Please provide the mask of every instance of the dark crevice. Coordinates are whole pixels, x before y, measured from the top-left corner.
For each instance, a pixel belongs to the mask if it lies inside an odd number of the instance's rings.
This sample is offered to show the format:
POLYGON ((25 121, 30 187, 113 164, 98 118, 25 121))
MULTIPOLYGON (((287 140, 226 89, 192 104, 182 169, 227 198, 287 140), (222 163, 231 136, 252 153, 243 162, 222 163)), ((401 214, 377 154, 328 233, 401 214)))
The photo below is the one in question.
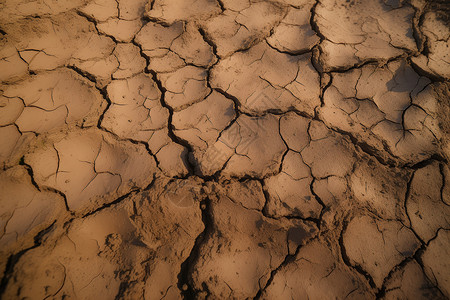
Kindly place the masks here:
POLYGON ((318 25, 316 22, 315 17, 316 19, 316 10, 317 6, 320 2, 321 1, 317 0, 311 8, 310 11, 310 21, 309 21, 311 28, 317 35, 320 39, 320 43, 324 40, 326 40, 326 37, 322 34, 318 25))
POLYGON ((286 255, 282 263, 275 269, 271 271, 270 276, 264 287, 260 288, 254 298, 253 296, 253 300, 256 300, 263 299, 262 296, 263 292, 268 288, 273 281, 277 273, 284 267, 291 263, 296 261, 296 258, 302 246, 301 245, 296 248, 296 249, 295 253, 286 255))
POLYGON ((156 0, 149 0, 149 11, 153 10, 154 6, 156 0))
MULTIPOLYGON (((215 88, 214 90, 222 95, 226 98, 232 101, 233 101, 234 105, 235 116, 233 120, 223 129, 221 133, 223 132, 229 128, 237 119, 242 113, 241 112, 239 109, 240 108, 240 104, 239 100, 235 97, 222 90, 218 88, 215 88)), ((221 134, 218 136, 220 137, 221 134)))
POLYGON ((114 299, 117 300, 121 299, 125 299, 125 294, 129 289, 131 284, 132 283, 126 280, 127 281, 121 281, 119 287, 117 294, 114 299))
MULTIPOLYGON (((212 214, 211 200, 207 197, 202 201, 200 203, 200 208, 202 211, 202 221, 204 225, 204 229, 202 233, 196 238, 194 245, 188 257, 181 265, 181 269, 178 275, 178 286, 184 299, 196 299, 196 296, 200 291, 193 288, 192 275, 195 265, 198 261, 200 257, 200 252, 202 245, 204 245, 212 235, 214 231, 214 222, 212 214)), ((203 289, 208 292, 207 287, 203 285, 203 289)))
POLYGON ((222 167, 211 176, 206 178, 210 178, 210 180, 217 181, 218 181, 222 172, 226 167, 228 164, 230 160, 236 153, 233 153, 225 162, 222 167))
POLYGON ((386 290, 386 285, 392 277, 397 271, 398 270, 400 270, 405 267, 407 263, 409 263, 412 259, 410 258, 406 258, 399 264, 394 267, 384 279, 382 287, 378 290, 375 294, 376 299, 382 299, 386 296, 387 288, 386 290))
MULTIPOLYGON (((421 31, 425 18, 426 13, 432 9, 433 3, 439 3, 440 0, 430 0, 426 5, 424 9, 420 10, 414 6, 415 13, 412 26, 413 30, 413 36, 415 40, 420 54, 424 55, 428 61, 429 59, 430 52, 428 39, 426 35, 421 31)), ((439 74, 435 73, 431 73, 427 70, 422 69, 420 66, 413 62, 412 57, 407 57, 408 62, 415 72, 422 76, 428 77, 432 82, 444 82, 447 80, 439 74)), ((448 4, 447 6, 447 10, 450 11, 448 4)), ((438 16, 440 12, 438 9, 438 16)))
POLYGON ((66 195, 62 192, 53 188, 49 187, 44 187, 43 190, 46 190, 57 194, 61 196, 64 200, 66 210, 72 214, 73 214, 69 207, 66 195))
POLYGON ((320 58, 322 51, 320 46, 324 40, 326 40, 325 36, 321 33, 318 25, 315 20, 316 16, 316 8, 320 1, 318 0, 317 0, 311 8, 310 13, 310 24, 311 28, 316 34, 319 38, 320 39, 318 43, 312 48, 312 52, 311 61, 314 68, 321 76, 321 78, 324 72, 323 67, 321 63, 320 58))
POLYGON ((413 173, 409 179, 407 183, 407 184, 404 202, 403 205, 405 212, 405 214, 408 220, 409 224, 409 226, 407 226, 401 222, 404 226, 411 230, 411 231, 420 242, 423 246, 424 242, 420 236, 416 233, 412 226, 412 222, 408 211, 408 205, 407 205, 410 195, 411 191, 411 187, 413 179, 414 179, 415 173, 413 173))
POLYGON ((278 170, 277 169, 277 173, 271 174, 271 176, 275 176, 281 173, 282 171, 284 160, 286 156, 290 150, 283 138, 282 139, 286 146, 286 149, 282 155, 281 158, 278 170))
POLYGON ((443 163, 448 164, 448 162, 445 158, 438 154, 434 154, 429 158, 427 159, 412 165, 407 165, 404 167, 408 167, 414 170, 420 169, 425 167, 431 164, 436 161, 443 163))
POLYGON ((293 51, 293 52, 285 50, 281 50, 277 48, 276 47, 271 45, 266 39, 265 41, 268 46, 269 47, 274 50, 278 52, 278 53, 285 54, 291 56, 299 56, 304 55, 310 53, 311 53, 313 47, 310 47, 312 48, 297 51, 293 51))
MULTIPOLYGON (((409 57, 405 54, 400 54, 402 55, 395 56, 388 59, 372 59, 374 58, 364 60, 354 64, 350 66, 347 66, 333 67, 328 70, 320 72, 318 73, 346 73, 353 70, 358 69, 360 69, 368 65, 374 65, 380 67, 384 66, 392 62, 394 62, 400 60, 406 59, 409 57)), ((318 69, 322 68, 319 63, 318 69)), ((315 65, 316 69, 318 68, 315 65)))
POLYGON ((423 51, 424 47, 425 38, 423 33, 422 33, 420 29, 423 22, 424 12, 424 11, 414 6, 412 6, 415 12, 413 17, 412 20, 412 26, 413 34, 412 34, 419 52, 420 53, 423 51))
MULTIPOLYGON (((423 35, 424 40, 423 42, 421 54, 427 57, 427 60, 431 52, 429 47, 428 38, 427 36, 423 35)), ((419 20, 419 30, 423 25, 423 23, 425 19, 425 13, 424 13, 419 20)))
MULTIPOLYGON (((332 85, 333 81, 333 77, 328 73, 322 73, 320 77, 320 83, 321 89, 319 98, 320 98, 322 108, 325 104, 324 99, 324 95, 328 88, 332 85), (327 76, 329 77, 327 82, 325 82, 327 76)), ((317 110, 316 108, 315 114, 315 118, 318 118, 317 110)))
MULTIPOLYGON (((320 46, 326 38, 320 31, 319 27, 315 20, 316 16, 316 8, 320 1, 317 0, 311 8, 310 13, 310 25, 312 30, 316 33, 320 40, 319 43, 314 46, 312 50, 311 63, 315 70, 319 73, 320 79, 320 92, 319 97, 321 104, 320 106, 323 107, 324 105, 324 95, 327 89, 331 86, 332 82, 332 77, 330 73, 324 72, 323 67, 321 63, 320 58, 322 51, 320 46), (323 82, 328 75, 328 82, 323 82)), ((314 111, 314 119, 318 119, 318 107, 316 107, 314 111)))
POLYGON ((222 0, 216 0, 218 5, 219 5, 220 8, 223 13, 225 10, 226 10, 224 4, 222 0))
MULTIPOLYGON (((165 102, 165 94, 167 90, 163 85, 161 81, 158 77, 157 72, 149 69, 150 62, 150 58, 144 52, 142 46, 133 39, 132 43, 139 48, 141 57, 143 57, 146 61, 146 68, 145 73, 151 75, 153 80, 156 84, 161 94, 160 100, 161 106, 167 109, 169 113, 167 125, 169 138, 175 143, 180 145, 184 147, 187 151, 182 153, 182 159, 188 171, 188 176, 195 174, 195 162, 193 162, 194 159, 192 154, 193 152, 192 146, 186 141, 180 138, 174 133, 173 128, 172 121, 174 112, 173 108, 165 102)), ((156 161, 156 155, 155 158, 156 161)))
POLYGON ((282 171, 284 160, 290 149, 288 144, 285 140, 281 132, 281 122, 282 118, 279 118, 278 121, 278 133, 285 146, 285 150, 286 149, 282 155, 278 169, 278 170, 277 174, 273 174, 275 175, 280 174, 282 171))
POLYGON ((262 214, 266 217, 271 218, 268 211, 268 205, 270 200, 270 196, 268 191, 266 187, 263 179, 259 179, 258 181, 260 182, 265 200, 264 207, 263 205, 262 214))
POLYGON ((445 82, 448 80, 443 77, 435 73, 431 73, 423 69, 409 58, 408 57, 408 62, 415 72, 421 76, 427 77, 428 78, 433 82, 445 82))
POLYGON ((424 273, 425 276, 434 287, 438 290, 441 295, 445 295, 444 294, 441 289, 438 285, 433 282, 435 282, 435 278, 431 279, 429 277, 424 270, 425 270, 424 265, 424 263, 422 259, 422 256, 425 252, 427 248, 433 240, 434 241, 438 236, 440 231, 442 230, 446 231, 446 229, 440 228, 439 228, 434 236, 427 243, 423 244, 422 245, 414 254, 414 258, 416 262, 417 262, 424 273))
MULTIPOLYGON (((268 204, 270 197, 268 192, 263 186, 263 192, 265 200, 265 203, 261 211, 262 215, 266 218, 279 221, 282 220, 299 220, 301 221, 314 223, 317 227, 320 232, 320 228, 321 218, 308 217, 304 217, 297 215, 285 215, 277 217, 272 215, 268 212, 268 204)), ((262 179, 260 179, 261 183, 262 179)))
POLYGON ((119 43, 116 39, 115 37, 99 31, 97 27, 98 23, 98 21, 94 18, 78 10, 76 11, 78 15, 85 18, 94 25, 95 30, 98 35, 102 35, 111 39, 115 44, 119 43))
POLYGON ((39 187, 34 178, 34 173, 31 167, 31 166, 26 163, 25 164, 25 159, 23 155, 20 159, 19 164, 19 165, 24 166, 28 173, 29 174, 32 185, 39 191, 41 191, 40 187, 39 187))
POLYGON ((422 243, 421 247, 420 247, 415 251, 411 257, 407 257, 403 259, 400 263, 393 267, 383 281, 382 287, 377 291, 376 295, 376 299, 381 299, 385 297, 387 290, 386 291, 386 286, 389 282, 394 274, 399 270, 403 269, 409 262, 413 261, 416 257, 420 255, 419 253, 423 252, 426 248, 426 245, 422 243))
POLYGON ((4 295, 7 286, 13 274, 15 265, 17 264, 21 257, 29 251, 38 247, 42 244, 44 236, 51 231, 56 221, 54 221, 50 226, 40 231, 34 238, 34 245, 28 248, 22 250, 8 257, 8 258, 3 276, 0 282, 0 299, 4 295))
POLYGON ((343 237, 348 225, 348 221, 344 221, 343 228, 340 234, 339 240, 339 244, 341 256, 344 263, 349 267, 355 270, 363 276, 365 277, 369 284, 373 289, 378 290, 375 283, 373 279, 368 272, 365 271, 360 265, 356 264, 355 265, 351 264, 350 259, 347 254, 345 248, 344 244, 343 237))
POLYGON ((317 194, 314 189, 314 184, 316 180, 315 178, 311 181, 310 186, 310 190, 312 194, 315 198, 317 202, 321 205, 321 210, 318 219, 311 218, 316 224, 319 230, 320 231, 323 218, 323 214, 327 211, 327 207, 323 201, 317 194))
POLYGON ((30 179, 32 184, 39 192, 44 191, 49 191, 57 194, 61 196, 64 200, 65 207, 68 212, 71 212, 67 200, 66 195, 60 191, 50 187, 44 187, 41 189, 34 179, 34 173, 31 166, 25 163, 24 158, 22 156, 18 164, 25 167, 30 177, 30 179))
POLYGON ((188 142, 183 139, 179 138, 174 132, 172 122, 174 111, 172 107, 168 105, 165 101, 165 94, 167 90, 164 88, 160 80, 159 80, 156 72, 150 69, 149 72, 153 77, 154 82, 157 84, 158 88, 161 92, 161 99, 160 97, 161 106, 169 110, 168 125, 168 135, 171 140, 175 143, 180 145, 187 149, 187 153, 184 154, 183 161, 188 171, 189 175, 193 175, 195 172, 195 163, 192 155, 193 151, 192 146, 188 142))
POLYGON ((228 99, 233 101, 234 103, 235 108, 236 116, 239 116, 240 114, 240 109, 241 105, 238 99, 232 95, 223 90, 219 88, 214 88, 214 90, 221 94, 228 99))
POLYGON ((74 71, 78 74, 87 79, 96 85, 97 85, 97 81, 94 75, 93 75, 88 72, 82 70, 76 66, 74 65, 67 65, 66 67, 74 71))
POLYGON ((100 94, 102 95, 104 100, 106 101, 106 105, 105 109, 102 113, 98 119, 97 126, 98 130, 99 129, 105 130, 104 129, 102 126, 103 119, 105 116, 105 115, 112 103, 108 96, 108 94, 106 91, 106 87, 102 88, 104 89, 99 89, 100 94))
MULTIPOLYGON (((403 269, 410 262, 415 260, 420 266, 423 271, 423 263, 421 260, 421 256, 425 251, 430 242, 437 238, 438 234, 441 229, 436 232, 436 235, 426 243, 422 243, 420 247, 413 253, 413 255, 402 260, 400 263, 393 267, 386 277, 384 278, 382 287, 378 291, 376 294, 376 299, 383 299, 385 296, 387 291, 386 286, 389 282, 394 274, 399 270, 403 269)), ((444 295, 438 286, 434 285, 433 287, 437 289, 441 296, 444 295)), ((430 280, 427 281, 431 284, 430 280)), ((424 274, 426 276, 425 271, 424 274)))
POLYGON ((81 218, 85 218, 89 216, 93 215, 105 209, 118 204, 129 197, 138 193, 142 190, 139 189, 136 189, 129 192, 124 195, 119 197, 115 200, 111 202, 105 204, 92 211, 87 213, 82 216, 81 217, 81 218))
POLYGON ((299 220, 305 222, 309 222, 313 223, 317 226, 318 230, 320 230, 319 226, 320 226, 321 219, 312 217, 305 217, 289 215, 287 216, 283 216, 279 218, 269 217, 266 218, 270 218, 274 220, 284 220, 282 219, 291 220, 299 220))
POLYGON ((212 48, 213 52, 213 53, 217 59, 216 64, 220 59, 217 53, 217 46, 212 39, 212 37, 211 39, 203 28, 199 27, 198 30, 204 41, 212 48))
MULTIPOLYGON (((234 102, 236 117, 235 119, 241 115, 245 115, 252 118, 257 118, 264 117, 267 115, 283 116, 289 113, 294 113, 302 117, 309 119, 314 119, 311 115, 293 108, 286 110, 272 109, 268 109, 260 113, 254 113, 256 112, 249 113, 242 110, 242 106, 239 100, 234 96, 225 91, 220 88, 212 88, 217 92, 221 94, 228 99, 234 102)), ((230 125, 226 127, 228 128, 230 126, 230 125)))
MULTIPOLYGON (((144 146, 148 153, 152 156, 155 161, 157 168, 161 169, 160 168, 160 163, 156 156, 151 150, 148 143, 143 141, 135 140, 131 138, 122 138, 115 133, 102 126, 101 127, 101 123, 105 114, 108 109, 111 102, 108 100, 109 105, 107 107, 102 115, 100 116, 99 121, 97 127, 101 130, 110 134, 115 137, 116 140, 129 142, 135 145, 140 145, 144 146)), ((110 98, 106 98, 104 99, 108 99, 110 98)))
MULTIPOLYGON (((87 14, 81 11, 77 10, 76 12, 79 16, 83 17, 89 21, 90 22, 94 24, 97 31, 97 20, 91 16, 90 16, 87 14)), ((98 31, 97 32, 98 34, 98 31)))
POLYGON ((66 67, 74 71, 81 76, 87 79, 94 84, 95 88, 99 91, 103 98, 106 102, 106 106, 104 110, 100 116, 98 121, 97 124, 97 128, 98 128, 104 131, 108 131, 102 127, 101 124, 104 118, 104 116, 110 107, 112 103, 108 96, 107 90, 107 86, 100 88, 97 85, 98 83, 94 75, 82 70, 77 67, 73 65, 70 65, 66 67))
MULTIPOLYGON (((334 127, 330 128, 329 126, 329 129, 336 132, 340 134, 348 137, 353 145, 357 148, 358 148, 363 152, 370 156, 375 158, 380 164, 391 167, 397 167, 398 163, 394 157, 389 157, 392 156, 392 155, 389 151, 388 154, 391 155, 387 157, 383 157, 378 154, 379 150, 371 146, 364 142, 359 141, 356 137, 354 137, 352 133, 334 127)), ((388 151, 388 149, 384 150, 388 151)))
POLYGON ((143 20, 160 25, 163 27, 167 28, 172 26, 173 25, 161 19, 149 16, 150 15, 147 15, 143 17, 143 20))
POLYGON ((439 165, 439 169, 442 180, 441 181, 440 196, 441 202, 445 205, 449 206, 450 204, 446 203, 444 199, 444 193, 447 183, 446 177, 444 169, 445 167, 443 163, 440 163, 439 165))

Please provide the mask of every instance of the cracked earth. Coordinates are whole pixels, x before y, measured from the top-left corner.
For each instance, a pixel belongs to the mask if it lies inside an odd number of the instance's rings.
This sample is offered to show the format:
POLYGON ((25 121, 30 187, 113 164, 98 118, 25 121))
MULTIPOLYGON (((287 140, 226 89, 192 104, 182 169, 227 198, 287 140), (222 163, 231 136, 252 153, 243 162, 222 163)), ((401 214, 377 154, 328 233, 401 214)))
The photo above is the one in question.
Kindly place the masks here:
POLYGON ((0 297, 7 299, 409 299, 450 299, 450 149, 448 116, 450 112, 450 47, 449 4, 441 0, 110 0, 4 0, 0 2, 0 269, 0 297))

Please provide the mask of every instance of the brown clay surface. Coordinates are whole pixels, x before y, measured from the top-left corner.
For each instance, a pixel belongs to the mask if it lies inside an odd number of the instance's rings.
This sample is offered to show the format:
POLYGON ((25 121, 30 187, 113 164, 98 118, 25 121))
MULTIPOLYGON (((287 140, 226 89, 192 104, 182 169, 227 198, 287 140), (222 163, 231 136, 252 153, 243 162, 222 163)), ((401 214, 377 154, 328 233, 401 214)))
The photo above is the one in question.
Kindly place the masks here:
POLYGON ((449 128, 450 31, 448 2, 437 0, 156 0, 0 0, 0 270, 0 296, 5 299, 436 299, 450 298, 450 157, 449 128))

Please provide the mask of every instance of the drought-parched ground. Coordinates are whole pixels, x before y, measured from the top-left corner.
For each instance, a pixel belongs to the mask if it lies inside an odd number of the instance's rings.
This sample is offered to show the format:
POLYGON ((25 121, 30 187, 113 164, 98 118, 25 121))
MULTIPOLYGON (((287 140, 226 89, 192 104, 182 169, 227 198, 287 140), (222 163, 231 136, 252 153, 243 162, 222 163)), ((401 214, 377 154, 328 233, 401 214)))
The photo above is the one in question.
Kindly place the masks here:
POLYGON ((1 298, 10 299, 325 299, 448 299, 450 295, 450 185, 449 102, 450 52, 449 6, 446 1, 396 0, 52 0, 4 0, 0 2, 0 246, 1 298))

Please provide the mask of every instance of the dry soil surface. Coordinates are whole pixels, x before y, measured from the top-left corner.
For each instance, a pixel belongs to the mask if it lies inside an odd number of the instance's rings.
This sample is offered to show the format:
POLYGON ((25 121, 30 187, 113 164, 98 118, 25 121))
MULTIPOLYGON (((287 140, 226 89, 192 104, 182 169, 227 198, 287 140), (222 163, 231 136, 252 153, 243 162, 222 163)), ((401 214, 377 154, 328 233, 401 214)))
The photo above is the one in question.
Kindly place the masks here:
POLYGON ((449 124, 450 34, 448 1, 415 0, 40 0, 0 0, 0 296, 5 299, 446 299, 450 298, 450 128, 449 124))

